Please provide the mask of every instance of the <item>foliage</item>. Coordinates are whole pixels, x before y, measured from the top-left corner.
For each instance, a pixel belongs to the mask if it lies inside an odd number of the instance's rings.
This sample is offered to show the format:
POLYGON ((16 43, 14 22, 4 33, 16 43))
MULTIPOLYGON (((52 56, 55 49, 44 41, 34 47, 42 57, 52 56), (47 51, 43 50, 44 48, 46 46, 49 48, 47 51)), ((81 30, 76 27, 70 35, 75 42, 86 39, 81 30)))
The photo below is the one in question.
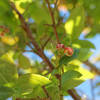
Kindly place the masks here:
POLYGON ((94 44, 87 40, 80 40, 80 35, 84 33, 86 38, 92 37, 100 33, 100 20, 99 22, 100 14, 99 15, 100 7, 100 0, 75 0, 75 2, 72 0, 58 0, 58 3, 55 4, 56 0, 0 0, 0 9, 2 9, 0 12, 0 100, 4 100, 11 96, 15 100, 18 98, 30 100, 33 98, 35 100, 39 100, 46 99, 50 98, 50 100, 64 100, 60 98, 65 95, 69 89, 72 89, 79 85, 83 82, 94 77, 94 74, 90 72, 86 69, 81 66, 84 61, 87 61, 92 54, 91 49, 95 49, 94 44), (63 49, 56 49, 57 41, 63 43, 66 47, 68 46, 72 47, 74 52, 72 56, 66 56, 63 49), (35 54, 42 58, 42 61, 36 61, 28 57, 24 53, 30 54, 30 52, 35 54), (65 16, 61 17, 60 12, 62 13, 65 12, 69 12, 70 14, 69 18, 66 20, 65 16), (53 57, 49 58, 46 56, 45 51, 53 54, 53 57), (83 30, 89 29, 89 33, 83 30), (5 32, 6 28, 10 31, 5 32))

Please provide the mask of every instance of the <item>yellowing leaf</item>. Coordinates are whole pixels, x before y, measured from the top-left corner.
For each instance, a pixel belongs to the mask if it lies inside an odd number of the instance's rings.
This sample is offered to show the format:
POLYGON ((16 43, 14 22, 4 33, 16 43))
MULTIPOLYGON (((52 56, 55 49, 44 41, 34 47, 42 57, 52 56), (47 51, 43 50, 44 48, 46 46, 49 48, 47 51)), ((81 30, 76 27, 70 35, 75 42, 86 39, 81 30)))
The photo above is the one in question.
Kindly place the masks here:
POLYGON ((65 28, 67 32, 67 33, 71 35, 73 31, 74 26, 74 22, 75 21, 71 20, 69 21, 65 24, 65 28))
POLYGON ((75 27, 76 26, 78 26, 79 25, 81 20, 81 16, 77 16, 76 19, 75 27))
POLYGON ((24 13, 25 9, 22 8, 21 9, 20 4, 24 2, 24 3, 27 2, 31 2, 33 0, 18 0, 14 1, 16 0, 10 0, 13 1, 15 3, 16 7, 18 10, 19 11, 21 12, 19 13, 24 13))
POLYGON ((11 46, 16 44, 18 42, 19 38, 17 37, 5 36, 1 38, 1 41, 6 44, 11 46))
POLYGON ((8 52, 1 57, 3 59, 8 61, 9 62, 14 63, 13 57, 14 53, 13 51, 10 51, 8 52))
POLYGON ((81 64, 83 63, 78 60, 74 60, 69 63, 75 65, 79 66, 80 67, 76 69, 74 69, 82 74, 83 75, 79 78, 82 80, 85 80, 94 78, 94 74, 92 73, 88 70, 84 68, 82 68, 81 64))
POLYGON ((83 75, 79 78, 85 80, 89 79, 93 79, 94 78, 94 74, 87 70, 87 69, 80 67, 79 66, 78 72, 79 72, 83 75))

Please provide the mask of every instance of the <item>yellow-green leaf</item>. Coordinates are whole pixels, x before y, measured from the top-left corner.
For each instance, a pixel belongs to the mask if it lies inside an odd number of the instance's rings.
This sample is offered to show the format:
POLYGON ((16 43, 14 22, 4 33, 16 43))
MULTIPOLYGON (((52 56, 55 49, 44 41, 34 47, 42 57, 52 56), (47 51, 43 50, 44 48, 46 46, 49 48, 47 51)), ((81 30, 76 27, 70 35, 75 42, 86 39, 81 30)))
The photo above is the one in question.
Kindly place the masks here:
POLYGON ((84 28, 84 20, 85 22, 84 16, 85 16, 83 7, 81 6, 77 6, 76 8, 72 10, 71 14, 68 20, 66 21, 65 26, 66 33, 72 36, 73 38, 72 39, 78 38, 80 34, 81 33, 83 28, 84 28))
POLYGON ((20 56, 19 54, 19 60, 18 58, 19 66, 20 67, 26 69, 30 67, 31 65, 31 64, 28 58, 25 56, 21 54, 20 56))

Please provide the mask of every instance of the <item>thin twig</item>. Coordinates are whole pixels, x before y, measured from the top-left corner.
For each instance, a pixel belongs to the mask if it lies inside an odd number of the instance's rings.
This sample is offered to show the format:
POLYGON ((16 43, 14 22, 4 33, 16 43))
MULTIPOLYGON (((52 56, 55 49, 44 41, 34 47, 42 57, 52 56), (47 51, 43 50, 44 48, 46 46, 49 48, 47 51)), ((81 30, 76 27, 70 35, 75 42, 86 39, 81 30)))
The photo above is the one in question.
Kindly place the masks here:
POLYGON ((71 89, 70 89, 66 92, 70 93, 68 94, 72 96, 71 97, 75 100, 81 100, 81 98, 77 93, 76 95, 76 91, 71 89))
POLYGON ((57 31, 55 21, 52 9, 51 10, 50 4, 48 0, 45 0, 48 6, 49 11, 51 16, 53 27, 54 32, 56 36, 57 42, 58 43, 60 43, 57 31))
POLYGON ((43 50, 47 44, 51 39, 51 37, 49 37, 43 45, 42 48, 43 50))
POLYGON ((43 87, 42 87, 48 99, 51 100, 50 96, 49 96, 48 92, 45 87, 44 85, 43 87))
POLYGON ((100 69, 96 68, 97 67, 88 61, 84 61, 86 62, 82 62, 86 65, 91 69, 89 70, 97 74, 98 75, 100 75, 100 69))

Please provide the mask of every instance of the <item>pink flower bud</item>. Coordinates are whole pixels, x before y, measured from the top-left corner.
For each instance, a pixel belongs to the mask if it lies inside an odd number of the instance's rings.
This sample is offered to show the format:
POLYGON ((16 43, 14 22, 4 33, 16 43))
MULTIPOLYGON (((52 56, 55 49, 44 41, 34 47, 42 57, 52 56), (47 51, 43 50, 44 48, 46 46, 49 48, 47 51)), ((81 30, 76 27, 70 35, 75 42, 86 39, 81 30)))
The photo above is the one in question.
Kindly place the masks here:
POLYGON ((66 56, 72 56, 74 52, 72 48, 70 47, 66 47, 65 49, 64 47, 64 52, 66 56))
POLYGON ((56 48, 59 49, 64 48, 64 44, 59 44, 61 43, 57 44, 56 48))

